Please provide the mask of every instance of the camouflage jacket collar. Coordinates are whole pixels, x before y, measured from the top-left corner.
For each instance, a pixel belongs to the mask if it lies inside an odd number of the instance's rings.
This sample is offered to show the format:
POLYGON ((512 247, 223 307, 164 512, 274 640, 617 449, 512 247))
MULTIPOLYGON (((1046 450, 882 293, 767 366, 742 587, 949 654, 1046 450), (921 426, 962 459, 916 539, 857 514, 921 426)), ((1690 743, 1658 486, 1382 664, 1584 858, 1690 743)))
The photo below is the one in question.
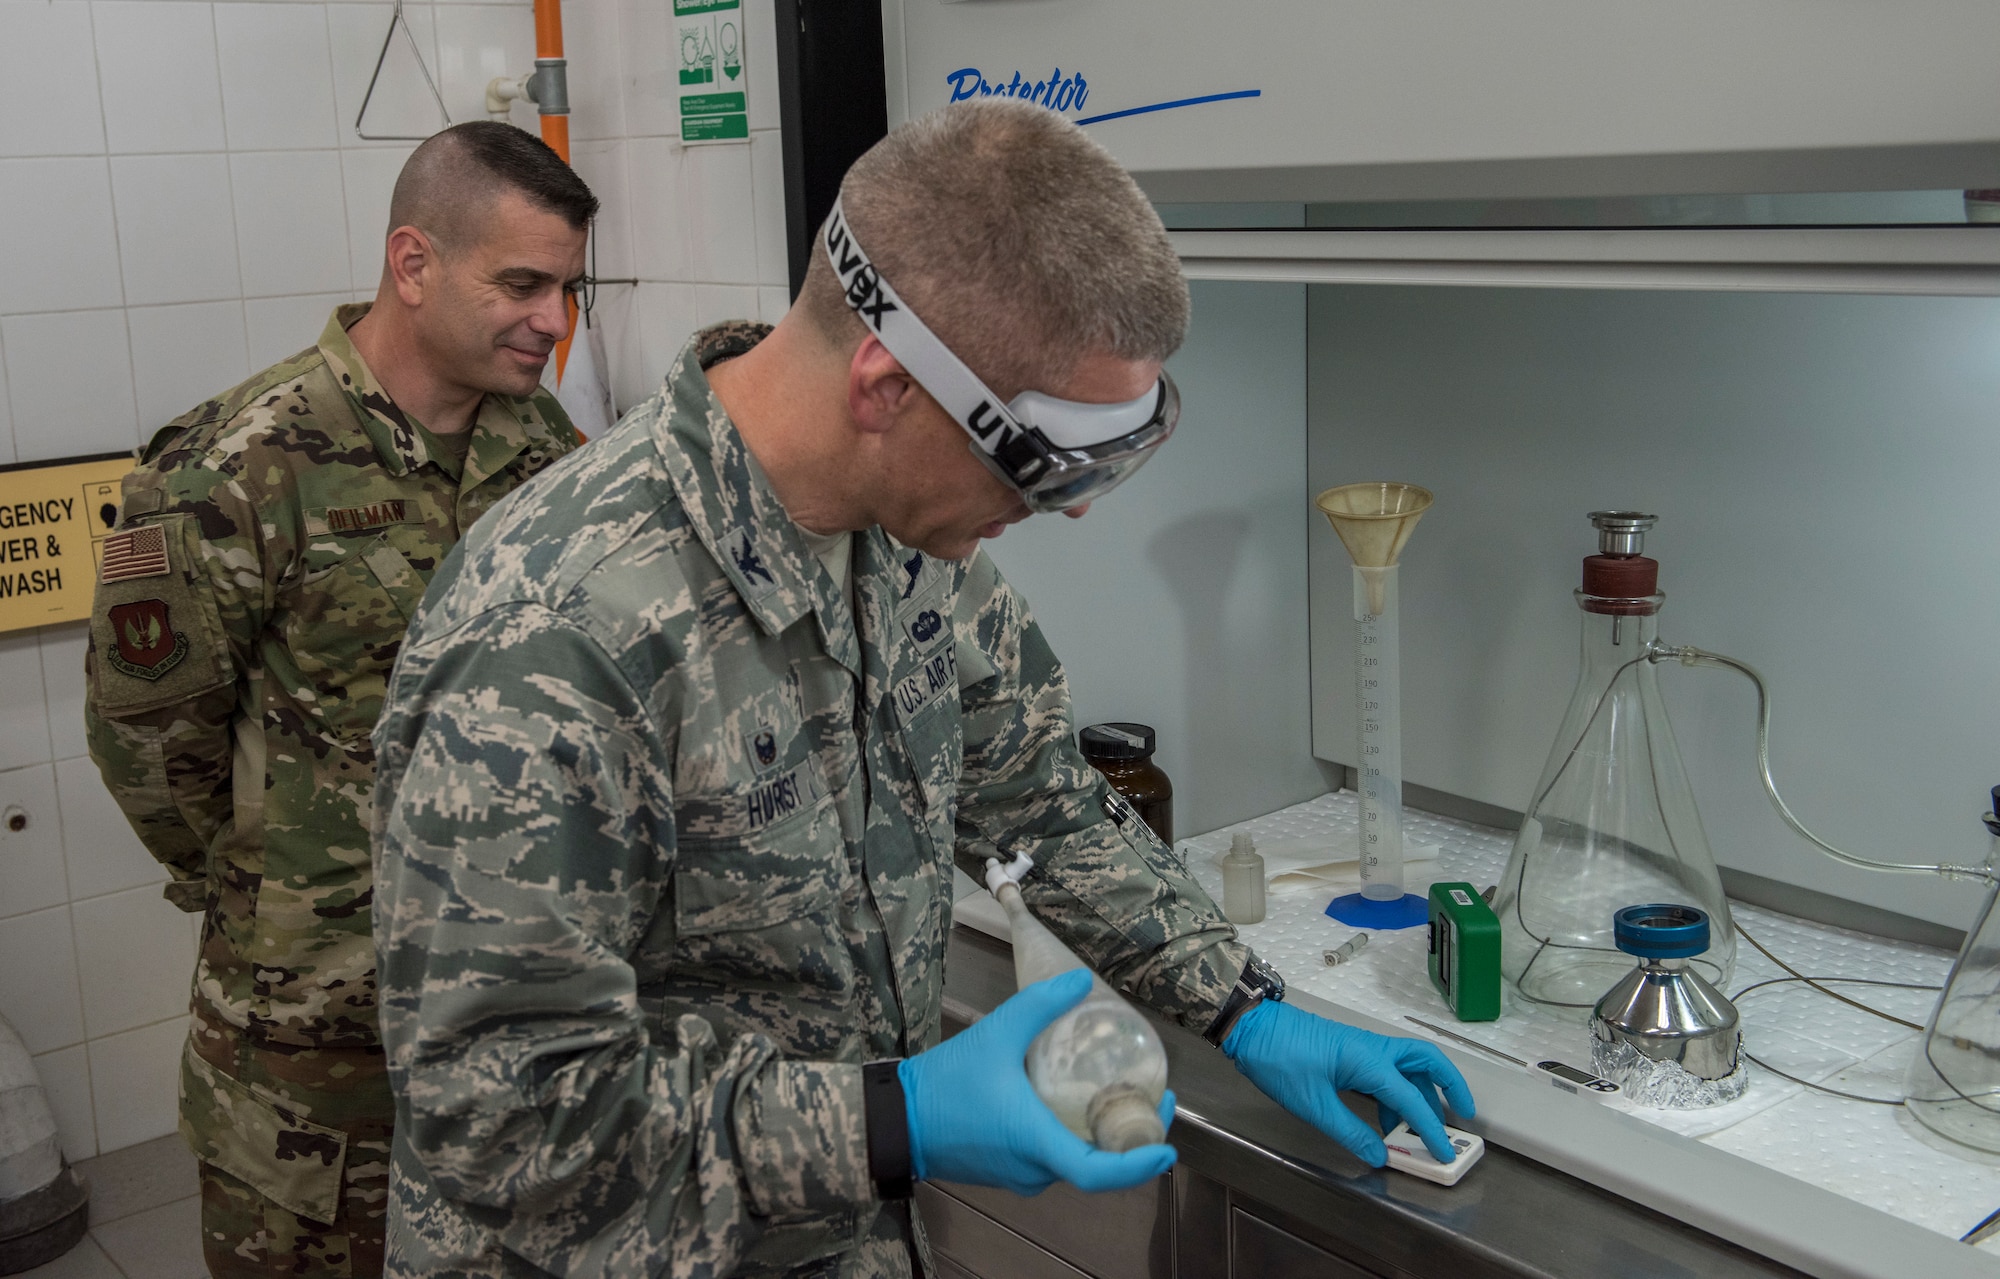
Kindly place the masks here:
POLYGON ((372 304, 360 303, 336 307, 318 341, 318 349, 359 412, 362 425, 386 471, 399 477, 432 461, 459 481, 462 492, 505 470, 512 461, 531 447, 536 428, 547 429, 532 400, 489 394, 482 399, 472 427, 474 434, 463 467, 449 455, 434 458, 422 434, 384 389, 352 343, 348 330, 366 314, 372 304))
POLYGON ((827 652, 851 670, 860 672, 859 644, 849 606, 802 537, 708 383, 704 370, 718 361, 742 353, 769 331, 769 327, 726 323, 695 333, 684 348, 664 384, 665 409, 651 424, 655 448, 694 531, 728 577, 765 634, 777 635, 809 612, 817 613, 827 652))

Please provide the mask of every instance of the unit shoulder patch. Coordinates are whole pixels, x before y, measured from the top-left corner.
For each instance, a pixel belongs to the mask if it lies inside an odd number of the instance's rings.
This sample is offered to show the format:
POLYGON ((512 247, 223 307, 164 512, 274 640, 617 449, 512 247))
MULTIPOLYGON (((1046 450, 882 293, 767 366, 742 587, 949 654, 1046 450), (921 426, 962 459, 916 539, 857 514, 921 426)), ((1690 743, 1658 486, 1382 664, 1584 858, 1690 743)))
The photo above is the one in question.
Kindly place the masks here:
POLYGON ((99 581, 104 585, 167 575, 172 569, 166 530, 161 525, 147 524, 114 534, 105 539, 99 581))
POLYGON ((180 664, 188 654, 190 644, 185 633, 173 629, 169 606, 165 600, 152 598, 111 606, 107 616, 114 643, 106 653, 106 660, 115 668, 126 675, 151 682, 156 681, 180 664))

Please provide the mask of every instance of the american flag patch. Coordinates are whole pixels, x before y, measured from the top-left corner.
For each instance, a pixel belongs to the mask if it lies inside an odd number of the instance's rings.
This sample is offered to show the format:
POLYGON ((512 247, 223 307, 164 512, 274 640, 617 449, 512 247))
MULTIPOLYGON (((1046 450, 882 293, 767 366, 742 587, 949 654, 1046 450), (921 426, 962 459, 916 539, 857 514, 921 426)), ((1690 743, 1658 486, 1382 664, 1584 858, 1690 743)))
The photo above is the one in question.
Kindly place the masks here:
POLYGON ((165 529, 155 525, 147 525, 112 535, 105 540, 100 578, 102 584, 166 575, 170 570, 165 529))

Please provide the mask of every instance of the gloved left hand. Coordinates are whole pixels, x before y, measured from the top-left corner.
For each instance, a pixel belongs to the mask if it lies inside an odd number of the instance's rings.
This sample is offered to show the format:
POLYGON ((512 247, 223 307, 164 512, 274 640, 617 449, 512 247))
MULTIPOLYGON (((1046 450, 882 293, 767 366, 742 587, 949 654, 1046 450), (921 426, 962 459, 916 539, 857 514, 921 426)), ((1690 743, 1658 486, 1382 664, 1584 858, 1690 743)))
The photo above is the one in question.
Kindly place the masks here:
POLYGON ((1405 1119, 1437 1160, 1449 1164, 1456 1155, 1445 1133, 1439 1094, 1455 1113, 1470 1118, 1475 1112, 1473 1097, 1461 1074, 1436 1046, 1417 1039, 1389 1037, 1341 1024, 1283 1003, 1264 1000, 1242 1014, 1223 1041, 1223 1052, 1264 1092, 1329 1135, 1372 1166, 1381 1167, 1388 1157, 1384 1141, 1343 1104, 1336 1093, 1343 1088, 1367 1093, 1377 1100, 1383 1134, 1405 1119))

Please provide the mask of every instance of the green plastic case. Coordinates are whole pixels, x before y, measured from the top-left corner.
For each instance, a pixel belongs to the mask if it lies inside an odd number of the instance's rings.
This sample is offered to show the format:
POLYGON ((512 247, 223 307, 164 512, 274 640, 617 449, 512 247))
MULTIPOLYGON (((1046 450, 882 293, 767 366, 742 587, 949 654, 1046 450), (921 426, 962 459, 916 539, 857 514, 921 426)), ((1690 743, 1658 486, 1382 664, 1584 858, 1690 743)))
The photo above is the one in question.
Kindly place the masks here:
POLYGON ((1501 929, 1493 910, 1470 883, 1435 883, 1429 890, 1429 946, 1428 967, 1430 978, 1457 1019, 1464 1022, 1497 1020, 1501 1010, 1501 929))

